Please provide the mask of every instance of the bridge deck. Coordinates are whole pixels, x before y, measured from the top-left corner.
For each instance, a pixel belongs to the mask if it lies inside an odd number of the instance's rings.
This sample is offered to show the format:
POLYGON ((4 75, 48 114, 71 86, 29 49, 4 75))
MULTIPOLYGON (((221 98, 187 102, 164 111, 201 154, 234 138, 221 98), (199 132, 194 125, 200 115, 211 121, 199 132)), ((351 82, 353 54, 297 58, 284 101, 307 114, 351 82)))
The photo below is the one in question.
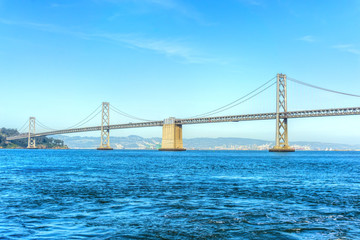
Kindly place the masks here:
MULTIPOLYGON (((276 113, 274 112, 272 113, 249 114, 243 115, 224 116, 216 117, 195 118, 181 119, 177 119, 175 122, 180 125, 191 124, 212 123, 231 122, 245 121, 262 120, 276 119, 276 113)), ((356 115, 360 115, 360 107, 354 107, 352 108, 345 108, 327 109, 313 110, 291 111, 284 113, 285 112, 280 113, 280 118, 303 118, 314 117, 337 116, 356 115)), ((101 130, 101 126, 96 126, 92 127, 68 129, 39 133, 31 135, 32 137, 36 137, 80 132, 99 131, 101 130)), ((149 122, 131 123, 126 124, 122 124, 110 125, 109 129, 139 128, 146 127, 163 126, 163 121, 153 121, 149 122)), ((26 138, 28 137, 28 134, 22 134, 17 136, 7 137, 6 140, 14 140, 26 138)))

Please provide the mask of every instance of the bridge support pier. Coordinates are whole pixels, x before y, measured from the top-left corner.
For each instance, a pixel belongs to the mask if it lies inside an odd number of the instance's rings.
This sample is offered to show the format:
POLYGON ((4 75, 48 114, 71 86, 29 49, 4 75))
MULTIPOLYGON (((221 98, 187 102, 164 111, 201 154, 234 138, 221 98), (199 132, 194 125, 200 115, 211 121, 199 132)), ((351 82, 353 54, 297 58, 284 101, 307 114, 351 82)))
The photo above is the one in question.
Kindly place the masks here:
POLYGON ((101 143, 99 148, 96 149, 99 150, 112 150, 114 149, 110 147, 110 135, 109 133, 110 129, 109 124, 110 126, 110 107, 109 102, 103 102, 102 105, 102 114, 101 133, 101 143))
POLYGON ((28 144, 27 149, 37 149, 36 144, 35 137, 33 136, 35 133, 35 117, 30 117, 29 119, 29 123, 28 140, 28 144))
POLYGON ((175 124, 175 118, 169 118, 164 120, 163 130, 162 135, 162 147, 158 150, 161 151, 184 151, 187 149, 183 148, 182 131, 182 125, 175 124))
POLYGON ((287 90, 286 75, 284 74, 277 74, 277 89, 276 122, 276 142, 275 146, 271 149, 268 150, 271 152, 293 152, 296 150, 288 145, 288 129, 287 118, 280 118, 280 110, 285 113, 287 112, 287 90))

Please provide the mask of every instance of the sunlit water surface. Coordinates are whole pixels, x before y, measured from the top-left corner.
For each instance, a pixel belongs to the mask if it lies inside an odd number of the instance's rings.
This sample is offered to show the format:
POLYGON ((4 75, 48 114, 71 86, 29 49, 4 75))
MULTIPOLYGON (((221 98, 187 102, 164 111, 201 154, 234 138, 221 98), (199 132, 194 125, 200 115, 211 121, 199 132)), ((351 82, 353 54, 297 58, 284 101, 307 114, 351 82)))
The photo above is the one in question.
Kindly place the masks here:
POLYGON ((136 151, 55 150, 0 150, 0 238, 11 239, 79 239, 83 238, 104 239, 360 239, 360 152, 298 152, 285 154, 261 152, 223 151, 196 151, 178 152, 136 151))

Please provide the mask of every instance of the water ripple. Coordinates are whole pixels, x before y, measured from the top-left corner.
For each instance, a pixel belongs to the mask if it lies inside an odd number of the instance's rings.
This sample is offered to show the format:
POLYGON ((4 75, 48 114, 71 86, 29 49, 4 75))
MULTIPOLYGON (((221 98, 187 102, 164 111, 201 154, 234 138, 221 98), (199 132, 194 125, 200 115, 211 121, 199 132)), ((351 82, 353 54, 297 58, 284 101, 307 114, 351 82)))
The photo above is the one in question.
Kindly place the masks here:
POLYGON ((152 151, 117 151, 103 152, 90 150, 78 151, 63 151, 41 150, 34 151, 14 150, 2 150, 0 157, 0 238, 11 239, 160 239, 360 239, 360 152, 300 152, 284 155, 261 152, 239 152, 190 151, 179 153, 167 153, 152 151))

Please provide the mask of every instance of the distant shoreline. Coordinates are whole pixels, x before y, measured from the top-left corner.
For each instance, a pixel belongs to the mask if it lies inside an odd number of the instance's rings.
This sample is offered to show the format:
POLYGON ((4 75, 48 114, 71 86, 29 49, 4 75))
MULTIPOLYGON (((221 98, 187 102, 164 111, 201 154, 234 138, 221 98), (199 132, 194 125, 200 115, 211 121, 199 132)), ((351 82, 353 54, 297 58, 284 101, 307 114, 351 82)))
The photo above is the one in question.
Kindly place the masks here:
MULTIPOLYGON (((98 150, 95 148, 40 148, 36 149, 18 148, 0 148, 0 150, 98 150)), ((188 151, 209 151, 224 152, 228 151, 247 152, 267 152, 270 150, 246 150, 226 149, 185 149, 188 151)), ((344 149, 335 149, 331 150, 297 150, 294 152, 356 152, 360 151, 360 149, 342 150, 344 149)), ((112 150, 117 151, 157 151, 161 152, 157 149, 115 149, 115 148, 112 150)))

